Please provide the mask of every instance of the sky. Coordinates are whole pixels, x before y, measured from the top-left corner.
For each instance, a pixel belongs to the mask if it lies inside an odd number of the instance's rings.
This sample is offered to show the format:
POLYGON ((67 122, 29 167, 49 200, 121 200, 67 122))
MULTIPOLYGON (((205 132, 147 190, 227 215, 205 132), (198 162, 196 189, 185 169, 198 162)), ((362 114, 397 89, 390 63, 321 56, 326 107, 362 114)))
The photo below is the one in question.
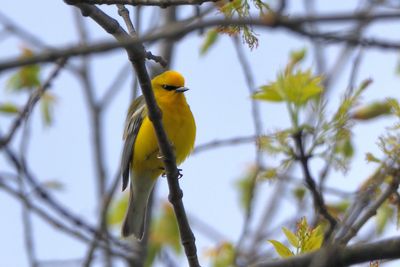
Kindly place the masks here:
MULTIPOLYGON (((92 223, 96 223, 96 196, 94 188, 94 178, 88 113, 80 85, 70 73, 64 72, 54 81, 51 91, 57 98, 54 114, 54 124, 49 128, 43 126, 39 109, 35 109, 30 121, 32 134, 27 157, 34 171, 41 181, 57 180, 63 184, 63 191, 53 193, 58 200, 92 223)), ((203 37, 195 32, 180 41, 176 48, 177 53, 172 68, 182 73, 186 79, 186 84, 191 90, 185 94, 195 116, 198 130, 196 144, 201 144, 214 140, 232 137, 253 135, 254 131, 251 116, 251 100, 241 68, 238 62, 232 41, 226 36, 221 37, 215 46, 203 57, 199 52, 203 37)), ((235 182, 254 161, 255 149, 253 143, 214 150, 191 156, 182 166, 184 176, 180 181, 184 194, 184 203, 189 214, 202 219, 214 227, 231 241, 236 241, 240 233, 243 217, 235 182)), ((30 0, 22 6, 14 0, 3 3, 1 12, 42 38, 44 42, 58 48, 77 43, 79 38, 75 28, 74 9, 60 1, 43 0, 39 3, 30 0)), ((281 30, 270 31, 258 30, 260 46, 254 50, 244 49, 255 77, 255 84, 259 86, 274 80, 278 71, 284 68, 291 50, 311 47, 308 40, 291 35, 281 30)), ((376 143, 377 138, 393 121, 386 119, 380 119, 371 123, 360 123, 354 129, 356 149, 351 171, 330 181, 330 185, 349 191, 354 191, 362 178, 368 177, 375 166, 365 162, 365 152, 373 152, 380 156, 376 143)), ((394 74, 399 55, 379 50, 367 50, 365 54, 357 81, 372 77, 374 81, 363 97, 363 101, 393 97, 399 98, 398 89, 399 77, 394 74)), ((7 246, 2 245, 1 254, 3 266, 27 266, 22 233, 21 208, 15 199, 0 191, 0 208, 3 212, 0 228, 0 236, 7 241, 7 246)), ((106 113, 104 129, 107 172, 112 178, 118 167, 122 144, 123 124, 130 97, 131 77, 127 78, 123 88, 116 96, 106 113)), ((78 259, 87 252, 85 246, 34 218, 37 254, 41 260, 67 259, 78 259)), ((125 53, 121 50, 97 56, 92 63, 92 72, 98 98, 103 95, 127 60, 125 53)), ((260 103, 264 134, 290 125, 283 105, 260 103)), ((0 41, 0 60, 18 55, 24 43, 14 37, 0 41)), ((397 35, 399 24, 381 23, 369 29, 368 34, 388 38, 397 35)), ((330 12, 346 10, 357 1, 343 1, 339 2, 323 1, 325 5, 317 7, 319 11, 330 12)), ((351 53, 349 62, 343 69, 333 90, 337 91, 346 88, 354 57, 351 53)), ((93 22, 86 18, 91 40, 103 40, 109 36, 93 22)), ((204 251, 216 243, 195 232, 201 261, 205 260, 204 251)), ((266 183, 257 199, 256 209, 261 210, 263 201, 268 201, 271 185, 266 183)), ((167 198, 168 190, 166 179, 160 179, 157 187, 159 202, 167 198)), ((0 103, 3 99, 24 103, 23 96, 16 96, 0 89, 0 103)), ((332 44, 326 54, 330 66, 339 51, 338 46, 332 44)), ((340 98, 335 93, 330 100, 328 110, 332 113, 340 98)), ((8 130, 9 120, 0 117, 0 131, 8 130)), ((10 73, 0 73, 0 85, 4 88, 10 73)), ((184 8, 179 15, 183 17, 193 14, 192 8, 184 8)), ((101 7, 114 17, 118 17, 116 10, 110 7, 101 7)), ((316 67, 310 54, 303 66, 316 67)), ((293 13, 304 11, 298 4, 289 6, 293 13)), ((7 168, 7 162, 0 154, 0 166, 7 168)), ((295 212, 288 199, 286 205, 288 213, 295 212)), ((46 77, 52 66, 44 68, 42 77, 46 77)), ((267 164, 275 163, 273 158, 266 157, 267 164)), ((146 8, 144 17, 149 16, 151 10, 146 8)))

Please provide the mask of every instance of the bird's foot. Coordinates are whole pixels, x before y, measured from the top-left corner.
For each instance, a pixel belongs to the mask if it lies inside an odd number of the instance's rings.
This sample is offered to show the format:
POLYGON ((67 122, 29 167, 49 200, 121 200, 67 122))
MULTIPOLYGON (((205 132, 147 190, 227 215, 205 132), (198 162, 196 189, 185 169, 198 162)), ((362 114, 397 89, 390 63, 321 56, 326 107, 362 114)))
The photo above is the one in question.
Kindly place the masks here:
MULTIPOLYGON (((163 171, 161 175, 162 177, 166 177, 167 175, 165 171, 165 168, 163 167, 159 167, 159 169, 163 171)), ((178 169, 178 179, 182 178, 183 176, 184 175, 180 172, 183 170, 178 168, 177 171, 178 169)))
POLYGON ((179 179, 183 177, 183 174, 180 172, 183 170, 178 168, 177 171, 178 169, 178 177, 177 178, 179 179))

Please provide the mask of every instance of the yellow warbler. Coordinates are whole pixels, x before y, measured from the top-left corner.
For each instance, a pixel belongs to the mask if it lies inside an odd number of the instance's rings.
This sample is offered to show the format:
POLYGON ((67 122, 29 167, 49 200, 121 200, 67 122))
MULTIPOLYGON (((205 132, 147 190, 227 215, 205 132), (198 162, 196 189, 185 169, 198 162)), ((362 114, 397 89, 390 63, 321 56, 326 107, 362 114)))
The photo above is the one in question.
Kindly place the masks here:
MULTIPOLYGON (((163 171, 163 163, 160 157, 158 144, 153 125, 147 114, 147 108, 143 96, 139 96, 131 105, 128 112, 125 124, 124 139, 124 146, 122 155, 121 168, 123 179, 123 190, 128 186, 129 176, 131 177, 129 205, 126 213, 121 232, 123 237, 127 237, 133 234, 137 239, 141 240, 143 236, 147 205, 149 196, 157 178, 163 171)), ((184 87, 185 83, 183 76, 179 73, 175 71, 167 71, 154 78, 151 82, 156 101, 162 112, 162 122, 169 140, 175 152, 176 158, 176 162, 179 166, 193 149, 196 132, 196 125, 191 111, 186 101, 184 93, 189 88, 184 87)))

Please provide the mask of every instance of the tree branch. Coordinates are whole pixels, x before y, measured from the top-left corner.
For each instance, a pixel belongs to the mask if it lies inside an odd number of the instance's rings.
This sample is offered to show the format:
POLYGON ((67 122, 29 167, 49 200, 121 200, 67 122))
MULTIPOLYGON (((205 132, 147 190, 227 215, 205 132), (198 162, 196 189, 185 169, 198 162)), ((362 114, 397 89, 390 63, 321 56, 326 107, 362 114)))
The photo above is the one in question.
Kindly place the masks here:
POLYGON ((308 162, 310 156, 305 154, 303 143, 303 135, 301 130, 294 134, 293 138, 294 138, 299 155, 298 156, 298 160, 300 161, 306 183, 313 197, 314 206, 317 211, 329 222, 329 228, 326 233, 326 237, 329 237, 337 223, 336 219, 331 215, 329 213, 326 208, 322 194, 318 190, 315 181, 312 177, 309 169, 308 162))
MULTIPOLYGON (((182 200, 183 194, 180 188, 178 179, 179 173, 176 164, 175 156, 162 124, 161 117, 161 113, 156 103, 152 89, 150 79, 145 65, 146 53, 142 43, 135 37, 136 42, 125 48, 129 58, 136 72, 148 110, 148 114, 149 118, 153 124, 158 141, 161 154, 162 154, 169 188, 169 199, 174 208, 175 214, 177 219, 181 237, 182 244, 184 247, 187 259, 191 267, 196 267, 200 266, 198 261, 194 235, 190 227, 182 200)), ((76 1, 69 0, 65 0, 65 3, 74 5, 79 8, 84 16, 89 16, 108 32, 114 36, 118 41, 123 42, 132 38, 119 26, 117 21, 106 14, 96 7, 86 4, 76 4, 76 1)))
MULTIPOLYGON (((75 225, 71 227, 68 226, 63 223, 64 220, 60 220, 52 216, 45 211, 41 208, 33 204, 34 202, 30 199, 24 194, 15 190, 11 187, 2 181, 7 179, 0 176, 0 188, 12 196, 18 199, 25 205, 34 213, 39 217, 50 224, 52 226, 67 234, 71 237, 75 238, 86 243, 90 243, 91 239, 77 230, 80 226, 75 225)), ((133 257, 131 250, 129 255, 127 253, 112 249, 111 251, 112 255, 124 258, 129 258, 133 257)), ((102 242, 98 245, 104 248, 104 243, 102 242)))
MULTIPOLYGON (((378 260, 388 260, 400 258, 400 237, 397 237, 367 244, 358 245, 354 245, 347 247, 337 247, 335 253, 335 257, 332 259, 334 266, 348 266, 354 264, 378 260)), ((313 259, 320 251, 320 250, 314 252, 291 257, 281 260, 259 263, 252 266, 253 267, 309 267, 313 259)))
POLYGON ((207 2, 216 2, 219 0, 76 0, 76 2, 83 2, 89 4, 104 4, 108 5, 119 4, 125 5, 140 6, 158 6, 164 8, 169 7, 167 6, 189 5, 200 5, 207 2))
POLYGON ((396 192, 399 186, 399 184, 398 177, 394 176, 393 175, 393 180, 390 185, 376 200, 373 204, 364 211, 363 216, 359 218, 357 222, 352 226, 350 228, 346 235, 339 241, 343 243, 344 244, 345 244, 351 240, 371 217, 375 216, 378 209, 383 203, 386 200, 395 192, 396 192))
MULTIPOLYGON (((29 58, 11 58, 0 61, 0 71, 42 62, 52 62, 57 59, 66 56, 70 57, 74 56, 108 52, 123 47, 128 48, 132 46, 136 46, 148 42, 152 42, 160 39, 177 38, 181 38, 190 33, 197 30, 217 26, 238 26, 249 25, 273 29, 280 27, 291 31, 301 36, 311 39, 318 39, 323 40, 329 43, 347 43, 364 47, 379 49, 388 49, 398 51, 400 48, 400 41, 380 40, 382 39, 354 37, 353 35, 345 36, 331 33, 315 32, 308 32, 301 27, 302 23, 305 23, 319 19, 323 22, 328 21, 323 17, 318 17, 311 19, 308 17, 301 17, 290 19, 280 18, 262 19, 254 19, 250 18, 244 19, 212 19, 187 25, 187 23, 181 24, 167 25, 157 31, 152 32, 136 39, 126 38, 119 39, 119 42, 109 41, 100 42, 96 44, 84 46, 71 46, 60 49, 53 49, 49 51, 37 54, 29 58)), ((395 17, 389 16, 390 20, 395 17)), ((328 17, 327 19, 335 20, 328 17)))
POLYGON ((14 136, 15 133, 25 119, 27 119, 35 105, 46 91, 50 88, 52 82, 56 78, 60 71, 64 66, 68 58, 62 58, 57 62, 57 66, 54 69, 50 74, 46 81, 33 92, 26 103, 19 116, 14 120, 8 133, 4 137, 0 138, 0 149, 2 148, 10 142, 14 136))

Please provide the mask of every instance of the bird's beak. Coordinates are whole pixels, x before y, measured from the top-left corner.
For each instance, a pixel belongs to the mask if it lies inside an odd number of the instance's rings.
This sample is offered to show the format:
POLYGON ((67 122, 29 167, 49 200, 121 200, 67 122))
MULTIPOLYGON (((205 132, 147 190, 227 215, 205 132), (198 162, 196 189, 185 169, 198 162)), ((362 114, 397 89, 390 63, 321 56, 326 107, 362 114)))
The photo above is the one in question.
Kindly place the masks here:
POLYGON ((179 93, 182 93, 189 90, 189 88, 185 87, 180 87, 175 90, 175 91, 179 93))

